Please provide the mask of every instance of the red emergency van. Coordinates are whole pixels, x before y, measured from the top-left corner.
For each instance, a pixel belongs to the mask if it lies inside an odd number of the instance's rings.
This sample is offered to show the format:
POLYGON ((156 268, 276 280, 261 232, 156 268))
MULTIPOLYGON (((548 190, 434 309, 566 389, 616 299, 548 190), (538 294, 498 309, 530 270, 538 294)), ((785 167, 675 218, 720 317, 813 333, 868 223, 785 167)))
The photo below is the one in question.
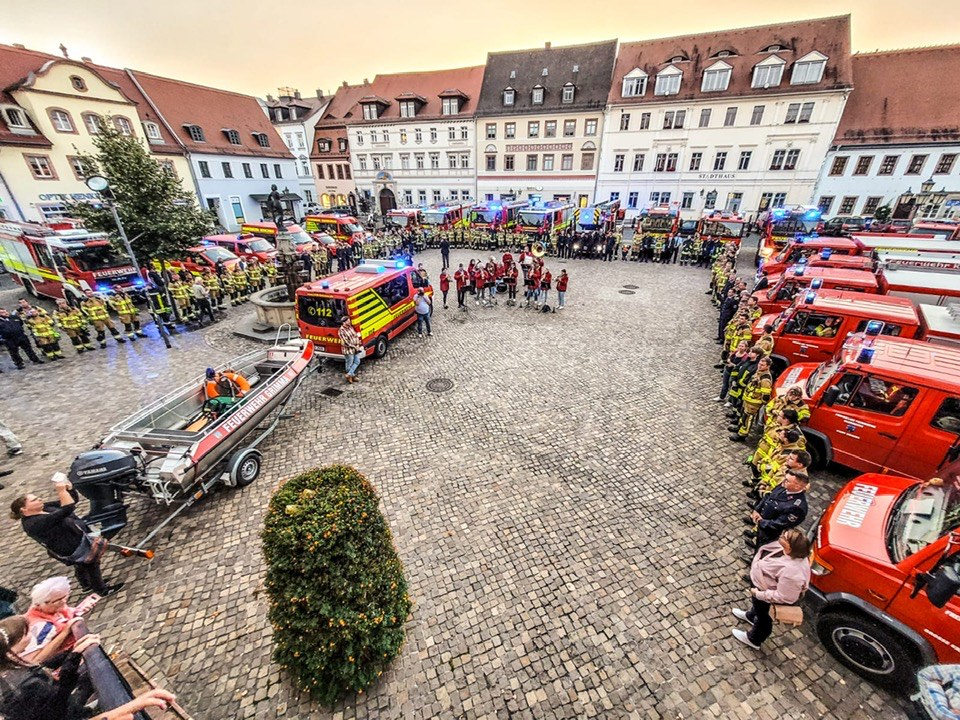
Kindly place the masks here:
POLYGON ((774 208, 763 213, 759 217, 757 223, 760 233, 760 239, 755 259, 756 266, 781 251, 790 240, 799 237, 807 237, 817 232, 821 224, 821 212, 817 207, 798 206, 791 208, 774 208))
POLYGON ((384 217, 384 221, 387 227, 411 231, 419 229, 423 226, 423 212, 421 208, 402 208, 389 210, 384 217))
POLYGON ((703 216, 697 223, 696 233, 701 240, 706 240, 708 237, 726 242, 734 242, 739 244, 746 230, 746 222, 739 214, 719 211, 711 211, 708 215, 703 216))
MULTIPOLYGON (((313 238, 298 225, 294 224, 286 224, 283 231, 290 235, 298 252, 312 252, 318 249, 318 245, 315 239, 313 238)), ((274 247, 276 246, 277 228, 275 223, 266 221, 257 223, 246 223, 241 225, 240 234, 251 234, 268 240, 274 247)))
POLYGON ((305 216, 304 225, 307 233, 326 233, 341 242, 345 242, 351 245, 358 242, 364 242, 368 234, 360 224, 355 217, 342 214, 327 214, 305 216))
POLYGON ((778 312, 788 307, 800 293, 809 288, 816 289, 833 289, 874 294, 880 293, 880 284, 877 277, 874 273, 862 270, 852 270, 835 268, 798 265, 790 268, 780 276, 771 276, 767 278, 767 286, 757 290, 753 294, 764 313, 778 312))
POLYGON ((272 262, 277 255, 277 251, 274 245, 263 237, 248 233, 225 234, 205 236, 202 241, 206 244, 215 244, 228 249, 239 257, 246 259, 255 259, 262 263, 272 262))

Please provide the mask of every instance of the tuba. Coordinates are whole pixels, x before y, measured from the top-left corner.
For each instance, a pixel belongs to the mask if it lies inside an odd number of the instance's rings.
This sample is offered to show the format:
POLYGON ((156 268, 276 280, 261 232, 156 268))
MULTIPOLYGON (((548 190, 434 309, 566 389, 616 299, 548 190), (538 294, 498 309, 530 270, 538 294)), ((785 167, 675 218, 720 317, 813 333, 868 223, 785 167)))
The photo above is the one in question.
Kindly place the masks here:
POLYGON ((543 242, 537 241, 531 247, 531 251, 532 255, 538 258, 543 257, 546 253, 546 248, 543 242))

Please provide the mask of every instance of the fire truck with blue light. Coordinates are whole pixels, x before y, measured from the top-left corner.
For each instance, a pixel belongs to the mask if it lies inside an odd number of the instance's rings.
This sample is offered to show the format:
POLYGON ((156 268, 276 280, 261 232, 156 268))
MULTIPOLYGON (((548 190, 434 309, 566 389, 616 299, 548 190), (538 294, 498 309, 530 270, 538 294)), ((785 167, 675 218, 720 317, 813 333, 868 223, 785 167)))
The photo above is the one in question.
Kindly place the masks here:
POLYGON ((698 223, 696 231, 699 238, 705 241, 708 237, 723 242, 733 242, 739 245, 745 231, 746 225, 745 221, 739 214, 719 211, 712 211, 708 214, 703 216, 698 223))
POLYGON ((679 216, 676 208, 660 205, 648 209, 640 214, 640 235, 653 237, 655 239, 672 235, 678 231, 679 225, 679 216))
POLYGON ((785 208, 779 207, 766 211, 760 215, 757 222, 760 232, 760 236, 755 262, 757 266, 768 258, 780 252, 790 240, 800 236, 808 236, 817 232, 821 226, 821 211, 816 207, 798 205, 791 208, 785 208))
POLYGON ((580 209, 577 221, 577 229, 581 231, 597 231, 603 233, 614 232, 618 221, 623 219, 624 213, 620 206, 620 199, 615 199, 602 202, 580 209))
POLYGON ((63 220, 47 224, 11 222, 0 222, 0 262, 15 281, 23 287, 28 294, 76 302, 83 298, 85 291, 110 292, 119 287, 140 291, 146 285, 137 270, 126 256, 116 251, 107 234, 85 230, 80 221, 63 220))
POLYGON ((519 213, 530 205, 527 201, 503 201, 489 201, 478 204, 471 209, 469 219, 470 227, 478 229, 491 229, 496 231, 503 229, 513 229, 519 222, 519 213))
POLYGON ((559 232, 568 228, 574 220, 576 213, 576 207, 571 203, 559 201, 551 201, 544 203, 537 203, 519 211, 519 224, 522 232, 530 234, 547 234, 553 232, 559 232))

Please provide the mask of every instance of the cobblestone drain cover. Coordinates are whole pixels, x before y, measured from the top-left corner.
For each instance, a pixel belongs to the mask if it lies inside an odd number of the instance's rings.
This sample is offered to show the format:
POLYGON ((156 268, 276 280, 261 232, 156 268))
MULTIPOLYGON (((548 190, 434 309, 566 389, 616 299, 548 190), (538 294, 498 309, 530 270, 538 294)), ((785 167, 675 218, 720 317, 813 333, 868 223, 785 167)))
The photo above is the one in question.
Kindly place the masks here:
POLYGON ((450 390, 455 386, 452 380, 445 378, 436 378, 426 382, 426 389, 431 392, 438 393, 443 393, 450 390))
POLYGON ((629 285, 624 285, 623 288, 633 290, 639 289, 639 286, 631 284, 627 284, 629 285))
POLYGON ((621 294, 627 295, 631 295, 636 294, 634 290, 630 290, 624 289, 617 291, 621 294))
POLYGON ((339 396, 344 392, 341 390, 333 387, 329 387, 321 391, 321 394, 330 397, 337 397, 339 396))

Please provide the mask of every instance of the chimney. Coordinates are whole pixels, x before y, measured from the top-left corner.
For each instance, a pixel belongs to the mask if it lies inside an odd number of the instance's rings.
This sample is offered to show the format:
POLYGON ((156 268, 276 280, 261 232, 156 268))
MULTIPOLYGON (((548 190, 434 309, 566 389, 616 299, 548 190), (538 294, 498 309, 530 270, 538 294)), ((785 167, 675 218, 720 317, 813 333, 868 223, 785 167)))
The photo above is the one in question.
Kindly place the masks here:
POLYGON ((551 49, 551 42, 546 40, 544 48, 547 50, 551 49))
POLYGON ((274 102, 274 99, 272 95, 268 94, 266 96, 267 101, 270 102, 274 102))
POLYGON ((325 99, 324 98, 324 92, 321 88, 316 90, 316 95, 319 100, 325 99))
POLYGON ((363 83, 365 86, 369 85, 369 81, 368 78, 364 78, 363 83))
POLYGON ((348 83, 345 79, 343 82, 342 80, 342 87, 346 88, 347 86, 348 88, 348 83))
POLYGON ((12 46, 15 48, 19 49, 24 50, 26 49, 24 44, 16 43, 15 42, 12 46))
POLYGON ((301 96, 301 94, 299 90, 295 90, 294 93, 294 98, 298 100, 302 99, 301 96))

